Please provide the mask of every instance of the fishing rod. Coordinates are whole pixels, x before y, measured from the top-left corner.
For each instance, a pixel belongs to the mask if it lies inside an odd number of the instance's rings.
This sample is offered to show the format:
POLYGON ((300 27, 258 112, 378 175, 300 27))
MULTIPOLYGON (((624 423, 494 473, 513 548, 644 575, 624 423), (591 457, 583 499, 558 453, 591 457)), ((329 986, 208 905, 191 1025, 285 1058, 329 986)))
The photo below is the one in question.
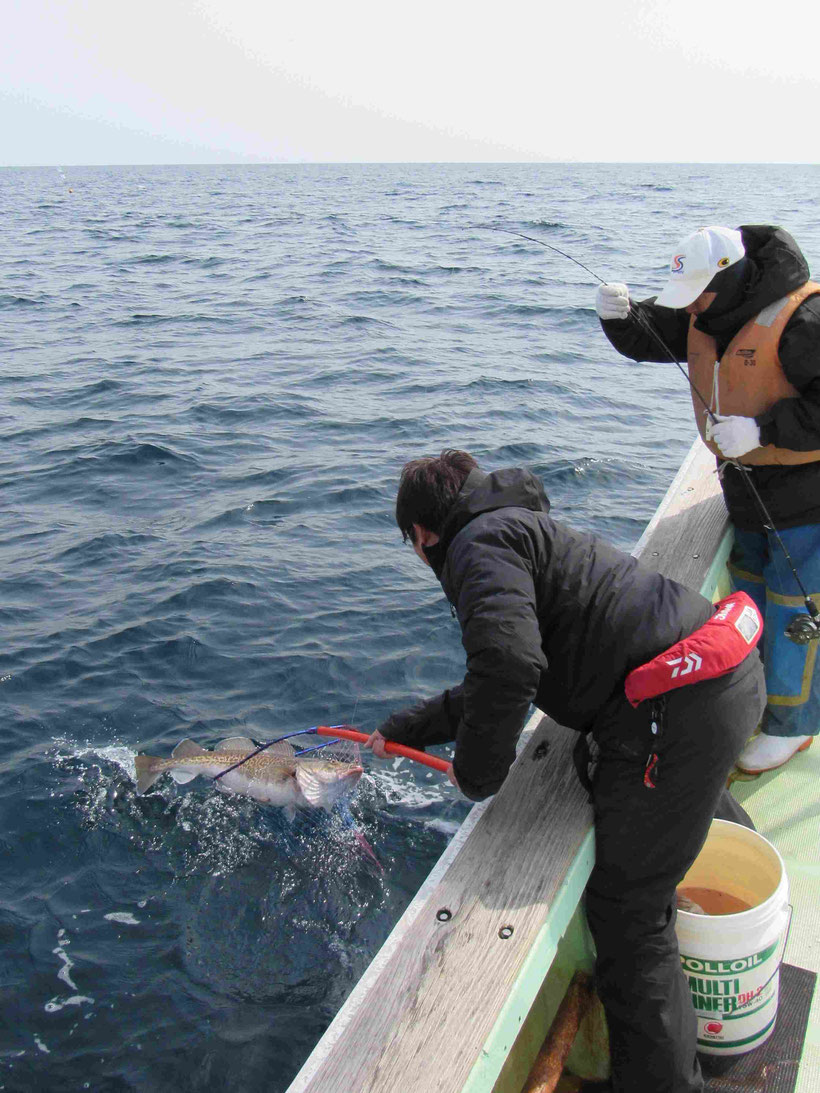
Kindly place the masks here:
MULTIPOLYGON (((644 317, 637 312, 634 308, 630 308, 630 314, 640 326, 656 340, 690 385, 692 390, 700 400, 710 418, 712 424, 716 424, 718 420, 707 401, 665 342, 644 317)), ((588 273, 602 285, 607 284, 605 280, 585 265, 562 250, 535 237, 506 229, 487 226, 483 226, 488 230, 499 231, 533 241, 552 250, 573 262, 588 273)))
MULTIPOLYGON (((796 644, 804 645, 814 640, 820 640, 820 611, 807 591, 788 550, 759 492, 755 486, 748 468, 737 459, 723 460, 736 468, 758 507, 766 528, 772 533, 785 558, 804 601, 808 614, 796 616, 785 629, 785 635, 796 644)), ((681 373, 703 406, 712 425, 718 424, 718 418, 705 398, 662 337, 645 316, 634 307, 630 307, 629 316, 643 331, 651 336, 681 373)), ((564 251, 538 238, 511 230, 489 225, 479 225, 486 230, 497 231, 527 239, 555 252, 570 260, 588 273, 602 285, 608 283, 588 267, 564 251)))
MULTIPOLYGON (((296 754, 301 755, 327 747, 341 739, 364 743, 370 736, 353 729, 348 725, 326 726, 318 725, 303 730, 299 730, 282 735, 275 739, 258 745, 256 749, 214 777, 214 781, 234 770, 265 750, 282 741, 301 736, 314 735, 332 737, 327 743, 305 749, 296 754)), ((389 754, 406 758, 442 773, 447 773, 449 766, 448 762, 420 751, 398 744, 386 740, 385 751, 389 754)))

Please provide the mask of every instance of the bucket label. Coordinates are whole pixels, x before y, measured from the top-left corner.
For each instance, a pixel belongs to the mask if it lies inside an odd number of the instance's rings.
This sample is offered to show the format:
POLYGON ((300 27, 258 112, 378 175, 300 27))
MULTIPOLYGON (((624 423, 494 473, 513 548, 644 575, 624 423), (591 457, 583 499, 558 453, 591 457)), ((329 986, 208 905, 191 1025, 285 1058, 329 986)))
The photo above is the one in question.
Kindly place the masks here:
POLYGON ((773 992, 769 990, 764 993, 765 983, 757 986, 747 985, 747 989, 741 989, 741 982, 739 978, 724 980, 706 980, 690 975, 688 981, 695 1009, 701 1014, 715 1013, 727 1018, 739 1010, 743 1011, 741 1016, 747 1016, 756 1011, 750 1005, 756 998, 766 1002, 773 992))
POLYGON ((779 944, 779 939, 771 946, 761 952, 730 960, 717 960, 693 957, 681 954, 681 963, 685 973, 692 973, 702 976, 724 976, 735 975, 750 971, 767 961, 775 952, 779 944))
POLYGON ((737 1053, 747 1050, 771 1032, 777 1007, 778 989, 778 951, 781 943, 779 939, 762 951, 735 958, 722 958, 681 954, 681 963, 690 991, 699 1026, 698 1043, 701 1050, 737 1053))

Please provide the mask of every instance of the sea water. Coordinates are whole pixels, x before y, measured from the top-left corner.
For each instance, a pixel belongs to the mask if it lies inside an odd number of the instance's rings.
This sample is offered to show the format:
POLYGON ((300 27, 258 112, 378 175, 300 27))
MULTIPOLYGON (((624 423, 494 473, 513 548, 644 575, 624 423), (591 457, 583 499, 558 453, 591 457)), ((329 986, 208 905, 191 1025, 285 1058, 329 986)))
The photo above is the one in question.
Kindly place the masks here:
POLYGON ((0 841, 1 1089, 111 1091, 284 1090, 468 811, 468 804, 438 775, 407 763, 370 758, 351 809, 383 868, 368 860, 339 816, 301 814, 292 826, 278 811, 217 793, 211 784, 160 782, 148 796, 134 795, 133 756, 139 750, 165 756, 186 735, 207 746, 237 733, 260 739, 318 723, 353 722, 369 732, 392 710, 458 681, 464 668, 458 630, 436 582, 401 541, 391 514, 399 470, 405 460, 453 446, 472 450, 485 468, 525 464, 543 480, 558 518, 632 548, 694 437, 687 384, 671 364, 633 365, 608 347, 594 314, 595 278, 568 258, 493 227, 534 235, 641 297, 658 291, 675 241, 703 223, 779 223, 792 231, 816 268, 820 262, 820 228, 807 197, 817 188, 818 168, 793 166, 559 165, 555 164, 49 168, 0 170, 0 620, 0 841))

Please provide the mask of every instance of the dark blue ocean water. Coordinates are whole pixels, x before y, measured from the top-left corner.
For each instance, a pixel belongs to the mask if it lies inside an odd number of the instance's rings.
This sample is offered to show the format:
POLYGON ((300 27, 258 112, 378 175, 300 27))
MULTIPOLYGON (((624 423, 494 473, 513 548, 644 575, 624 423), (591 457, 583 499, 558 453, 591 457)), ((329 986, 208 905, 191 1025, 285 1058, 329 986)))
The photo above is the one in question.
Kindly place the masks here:
POLYGON ((491 224, 537 236, 640 294, 657 290, 677 238, 703 223, 780 223, 793 232, 816 268, 820 265, 820 224, 813 205, 819 169, 799 166, 361 165, 9 169, 0 171, 0 834, 3 868, 0 896, 0 1088, 11 1090, 261 1091, 282 1093, 468 810, 456 791, 422 768, 368 758, 351 810, 385 869, 364 858, 339 818, 301 814, 292 827, 276 810, 218 794, 210 784, 161 782, 148 796, 136 798, 130 775, 136 750, 165 754, 185 735, 208 745, 237 732, 260 739, 317 723, 351 721, 369 731, 391 710, 457 681, 463 666, 458 630, 435 580, 402 544, 391 515, 398 472, 405 459, 453 446, 470 449, 487 468, 523 463, 543 478, 558 517, 632 547, 692 440, 688 391, 672 365, 633 365, 609 350, 594 315, 594 278, 542 246, 481 227, 491 224))

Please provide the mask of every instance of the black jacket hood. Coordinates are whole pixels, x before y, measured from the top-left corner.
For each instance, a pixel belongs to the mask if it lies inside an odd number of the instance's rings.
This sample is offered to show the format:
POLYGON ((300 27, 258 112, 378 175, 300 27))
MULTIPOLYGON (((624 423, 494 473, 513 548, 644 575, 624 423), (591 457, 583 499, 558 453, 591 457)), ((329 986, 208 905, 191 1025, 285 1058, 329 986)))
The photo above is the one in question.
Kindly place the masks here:
POLYGON ((717 338, 734 333, 767 306, 805 283, 810 277, 809 268, 805 258, 791 235, 781 228, 765 225, 748 225, 739 227, 749 265, 749 271, 744 285, 737 294, 736 303, 727 310, 710 316, 708 309, 695 322, 696 328, 717 338))
POLYGON ((518 468, 507 468, 486 474, 475 468, 470 472, 444 522, 438 544, 425 549, 425 554, 436 574, 440 579, 449 545, 457 534, 476 517, 484 513, 503 508, 516 507, 538 512, 549 512, 550 502, 539 479, 526 470, 518 468))

